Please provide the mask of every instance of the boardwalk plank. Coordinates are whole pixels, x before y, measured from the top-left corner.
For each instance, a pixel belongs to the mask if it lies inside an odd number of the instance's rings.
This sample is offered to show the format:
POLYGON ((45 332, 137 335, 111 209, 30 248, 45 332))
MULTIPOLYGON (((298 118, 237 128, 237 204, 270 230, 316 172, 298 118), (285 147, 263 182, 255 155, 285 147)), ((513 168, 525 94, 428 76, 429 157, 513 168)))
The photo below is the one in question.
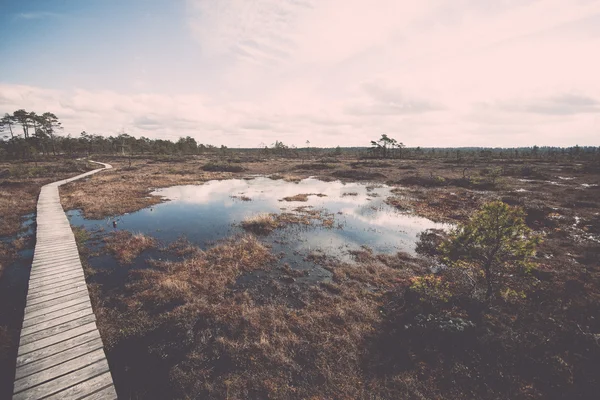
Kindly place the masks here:
POLYGON ((76 320, 80 319, 88 315, 92 315, 95 316, 93 312, 90 308, 85 308, 85 309, 67 314, 61 316, 48 321, 24 328, 21 331, 21 341, 26 336, 34 334, 41 331, 47 330, 60 325, 76 320))
POLYGON ((114 387, 110 386, 103 389, 102 390, 92 394, 89 396, 82 398, 82 400, 112 400, 117 399, 117 395, 115 391, 114 387))
POLYGON ((62 281, 68 278, 83 276, 83 270, 75 272, 71 272, 52 278, 44 278, 42 277, 35 280, 35 276, 30 283, 30 287, 34 287, 35 288, 49 284, 62 281))
POLYGON ((61 264, 56 266, 57 267, 47 269, 42 271, 35 271, 30 277, 30 279, 37 279, 46 277, 50 277, 59 274, 65 274, 74 270, 81 269, 82 267, 81 262, 80 264, 79 258, 68 263, 61 264))
POLYGON ((61 306, 60 309, 64 308, 64 304, 74 301, 83 297, 89 299, 88 291, 79 291, 74 293, 67 295, 63 297, 49 300, 30 306, 28 305, 25 310, 25 314, 28 315, 28 314, 38 310, 49 310, 56 306, 61 306))
POLYGON ((23 355, 28 353, 66 340, 80 335, 97 329, 95 322, 91 322, 84 325, 71 329, 49 337, 35 341, 31 343, 25 344, 19 347, 18 355, 23 355))
POLYGON ((46 301, 51 300, 69 295, 81 291, 86 291, 87 294, 87 289, 85 285, 81 284, 71 288, 65 288, 58 291, 54 291, 46 292, 46 294, 42 296, 38 296, 32 297, 28 296, 27 301, 27 305, 30 306, 38 304, 46 301))
POLYGON ((103 348, 103 345, 101 339, 97 339, 69 349, 58 354, 52 357, 48 357, 25 365, 17 369, 15 379, 18 380, 29 376, 44 370, 64 363, 81 356, 103 348))
POLYGON ((28 295, 34 297, 41 294, 54 291, 60 290, 65 287, 70 286, 81 284, 85 285, 85 281, 83 281, 78 277, 74 277, 61 281, 51 284, 45 285, 35 288, 29 288, 28 295))
MULTIPOLYGON (((97 399, 108 399, 117 398, 110 373, 103 346, 96 324, 96 318, 93 312, 77 246, 72 229, 60 203, 59 186, 103 170, 98 169, 78 176, 46 185, 41 189, 37 207, 37 221, 36 244, 29 281, 29 285, 16 364, 13 399, 97 399)), ((107 163, 103 168, 112 168, 107 163)))
POLYGON ((102 392, 108 388, 112 388, 112 378, 110 372, 105 372, 105 373, 71 387, 47 398, 44 400, 74 400, 83 398, 92 394, 99 393, 106 397, 99 397, 102 399, 116 399, 116 393, 112 398, 110 392, 102 392))
POLYGON ((78 345, 100 338, 98 331, 91 331, 68 340, 22 355, 17 357, 17 368, 27 364, 47 357, 51 357, 78 345))
POLYGON ((26 320, 24 320, 23 324, 23 328, 29 327, 55 319, 73 312, 79 311, 85 309, 91 309, 91 305, 89 301, 85 302, 85 301, 78 304, 50 313, 26 320))
POLYGON ((22 335, 20 339, 20 345, 23 345, 31 343, 35 341, 43 339, 78 327, 96 321, 95 315, 91 313, 78 318, 73 319, 64 323, 53 326, 49 328, 40 330, 34 333, 26 335, 22 335))
POLYGON ((54 304, 50 306, 38 308, 37 306, 34 306, 34 309, 30 311, 26 307, 24 321, 40 316, 41 316, 57 311, 67 308, 70 306, 85 302, 89 303, 89 296, 83 296, 58 304, 54 304))
POLYGON ((84 382, 94 377, 109 371, 108 365, 105 359, 101 359, 101 360, 93 364, 88 365, 63 377, 49 381, 37 386, 15 394, 13 396, 13 400, 25 400, 40 399, 55 394, 79 383, 84 382))
POLYGON ((79 258, 75 260, 61 265, 56 267, 41 271, 36 271, 34 275, 32 272, 30 279, 37 279, 46 277, 50 277, 59 274, 65 274, 74 270, 81 269, 82 267, 81 262, 80 264, 79 258))

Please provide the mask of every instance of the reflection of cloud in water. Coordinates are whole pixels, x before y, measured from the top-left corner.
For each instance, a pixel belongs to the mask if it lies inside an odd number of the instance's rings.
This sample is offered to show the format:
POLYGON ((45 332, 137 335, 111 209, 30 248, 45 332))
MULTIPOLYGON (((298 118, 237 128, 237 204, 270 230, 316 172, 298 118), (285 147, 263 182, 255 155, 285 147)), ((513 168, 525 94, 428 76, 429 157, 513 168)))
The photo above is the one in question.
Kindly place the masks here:
POLYGON ((415 234, 427 229, 447 227, 447 225, 436 223, 430 220, 420 217, 387 210, 385 211, 376 212, 375 215, 370 215, 366 216, 360 212, 355 208, 345 208, 341 211, 346 215, 359 221, 367 225, 372 225, 391 230, 401 230, 408 233, 414 232, 415 234))
MULTIPOLYGON (((311 206, 335 215, 336 224, 341 223, 343 229, 325 229, 315 227, 303 230, 286 229, 285 234, 288 240, 287 250, 300 250, 306 253, 313 249, 319 249, 331 254, 339 256, 351 249, 366 245, 379 252, 392 252, 400 250, 413 252, 417 234, 423 230, 431 228, 441 228, 445 226, 417 216, 400 213, 383 202, 390 194, 390 188, 384 185, 369 188, 371 193, 377 193, 379 197, 369 197, 368 184, 360 183, 325 182, 310 178, 297 183, 259 177, 251 180, 243 180, 237 179, 207 182, 202 185, 177 186, 158 190, 153 193, 174 201, 168 204, 186 204, 190 206, 187 218, 191 216, 193 207, 200 207, 208 212, 214 225, 224 225, 239 222, 246 216, 262 212, 281 212, 281 208, 286 208, 288 212, 299 206, 311 206), (325 194, 326 197, 309 196, 307 202, 279 202, 282 198, 304 193, 325 194), (242 195, 252 198, 251 202, 244 202, 231 198, 242 195), (353 196, 344 196, 345 193, 357 193, 353 196)), ((186 208, 179 211, 186 216, 186 208)))

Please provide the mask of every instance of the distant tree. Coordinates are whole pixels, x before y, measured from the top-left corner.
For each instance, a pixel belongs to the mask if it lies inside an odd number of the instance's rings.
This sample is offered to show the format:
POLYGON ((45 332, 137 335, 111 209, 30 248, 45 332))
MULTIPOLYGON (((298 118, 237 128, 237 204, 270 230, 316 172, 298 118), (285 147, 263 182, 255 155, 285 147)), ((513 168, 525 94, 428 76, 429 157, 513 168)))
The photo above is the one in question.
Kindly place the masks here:
POLYGON ((283 143, 283 142, 276 140, 277 141, 273 144, 272 145, 273 152, 281 156, 287 153, 288 151, 288 146, 283 143))
POLYGON ((46 137, 50 140, 52 147, 53 154, 56 155, 56 143, 55 136, 59 130, 62 130, 62 126, 55 114, 49 112, 45 112, 45 113, 38 117, 34 117, 34 119, 40 127, 46 137))
POLYGON ((387 134, 382 134, 381 138, 376 141, 371 141, 371 145, 373 150, 384 158, 388 158, 391 150, 396 146, 400 145, 400 151, 405 146, 401 143, 398 143, 395 139, 388 137, 387 134))
POLYGON ((12 127, 14 124, 15 120, 13 116, 7 113, 5 113, 4 118, 3 116, 1 120, 0 118, 0 131, 4 132, 7 127, 10 134, 12 140, 15 136, 12 127))
POLYGON ((13 118, 17 123, 21 125, 23 131, 24 137, 26 140, 29 136, 29 122, 30 114, 26 111, 23 109, 19 109, 13 113, 13 118))
POLYGON ((480 271, 483 275, 486 286, 486 298, 490 299, 505 277, 520 268, 528 268, 532 266, 532 258, 540 241, 538 236, 532 235, 531 230, 525 225, 523 209, 514 208, 500 201, 493 201, 482 206, 480 210, 474 214, 468 222, 461 224, 452 231, 448 240, 440 246, 448 265, 455 268, 473 268, 480 271))

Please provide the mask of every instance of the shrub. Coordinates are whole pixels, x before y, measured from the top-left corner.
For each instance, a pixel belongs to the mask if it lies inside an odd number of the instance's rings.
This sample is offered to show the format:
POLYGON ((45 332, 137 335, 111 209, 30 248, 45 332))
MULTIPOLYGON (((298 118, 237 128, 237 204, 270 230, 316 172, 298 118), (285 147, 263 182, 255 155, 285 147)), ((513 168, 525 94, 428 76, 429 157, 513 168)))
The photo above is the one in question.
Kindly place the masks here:
POLYGON ((432 303, 447 302, 451 296, 448 283, 443 280, 442 277, 431 274, 417 277, 411 279, 411 284, 410 289, 417 293, 420 297, 421 301, 432 303))
POLYGON ((449 240, 443 243, 441 247, 445 261, 449 266, 473 268, 482 273, 486 284, 486 298, 490 299, 499 285, 503 284, 504 277, 523 269, 528 269, 533 265, 532 258, 541 239, 537 236, 533 235, 525 223, 523 209, 516 207, 512 207, 500 201, 494 201, 483 205, 479 211, 475 213, 468 222, 461 224, 451 232, 449 240))

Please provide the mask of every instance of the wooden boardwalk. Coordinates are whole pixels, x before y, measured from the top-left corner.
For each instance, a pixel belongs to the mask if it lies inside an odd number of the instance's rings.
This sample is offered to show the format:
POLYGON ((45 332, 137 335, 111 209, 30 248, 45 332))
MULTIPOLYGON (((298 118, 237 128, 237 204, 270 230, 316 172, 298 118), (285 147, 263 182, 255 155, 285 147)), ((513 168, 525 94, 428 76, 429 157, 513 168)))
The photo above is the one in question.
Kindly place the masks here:
POLYGON ((78 176, 42 186, 37 206, 37 237, 17 358, 13 400, 30 399, 117 399, 116 394, 92 308, 76 243, 68 220, 60 203, 58 186, 90 175, 112 166, 100 163, 105 167, 78 176))

